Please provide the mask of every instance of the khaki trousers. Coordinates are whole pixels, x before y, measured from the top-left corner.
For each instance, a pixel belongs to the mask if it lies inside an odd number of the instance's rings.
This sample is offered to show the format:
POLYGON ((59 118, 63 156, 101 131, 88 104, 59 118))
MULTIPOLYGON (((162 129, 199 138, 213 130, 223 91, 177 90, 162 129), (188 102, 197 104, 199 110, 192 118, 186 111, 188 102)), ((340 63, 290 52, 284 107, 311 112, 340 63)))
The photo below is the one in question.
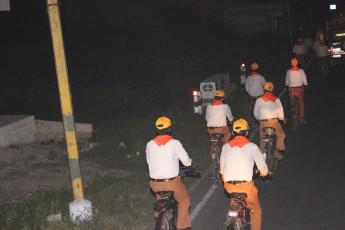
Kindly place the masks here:
POLYGON ((304 110, 305 106, 304 101, 304 88, 302 87, 295 88, 289 87, 289 92, 290 102, 293 109, 294 107, 294 96, 292 94, 296 92, 300 94, 299 99, 299 109, 300 117, 303 118, 304 118, 304 110))
MULTIPOLYGON (((178 176, 177 178, 171 181, 165 182, 155 182, 150 180, 150 186, 153 192, 162 191, 172 191, 174 192, 174 196, 177 202, 178 202, 177 223, 177 228, 181 228, 182 229, 187 228, 192 226, 191 224, 190 217, 188 212, 190 205, 190 198, 188 194, 184 184, 181 182, 181 178, 178 176)), ((156 193, 157 200, 161 199, 161 197, 157 194, 156 193)), ((155 213, 156 218, 158 215, 158 213, 155 213)))
MULTIPOLYGON (((271 119, 273 120, 265 121, 260 121, 260 140, 264 138, 263 129, 265 127, 272 127, 276 129, 277 140, 276 147, 277 150, 284 151, 285 149, 284 138, 285 140, 286 135, 278 119, 271 119)), ((266 142, 261 142, 260 145, 260 149, 263 153, 266 142)))
POLYGON ((233 185, 228 183, 224 182, 224 187, 228 193, 237 192, 247 193, 247 198, 245 199, 249 208, 253 210, 250 215, 251 223, 252 230, 261 230, 261 226, 262 212, 259 200, 257 195, 258 191, 254 184, 253 179, 252 181, 245 183, 233 185))
POLYGON ((229 142, 230 140, 231 134, 228 126, 223 126, 225 127, 210 129, 211 128, 207 128, 207 131, 209 135, 210 139, 212 139, 212 134, 215 133, 220 133, 224 134, 223 144, 225 144, 229 142))

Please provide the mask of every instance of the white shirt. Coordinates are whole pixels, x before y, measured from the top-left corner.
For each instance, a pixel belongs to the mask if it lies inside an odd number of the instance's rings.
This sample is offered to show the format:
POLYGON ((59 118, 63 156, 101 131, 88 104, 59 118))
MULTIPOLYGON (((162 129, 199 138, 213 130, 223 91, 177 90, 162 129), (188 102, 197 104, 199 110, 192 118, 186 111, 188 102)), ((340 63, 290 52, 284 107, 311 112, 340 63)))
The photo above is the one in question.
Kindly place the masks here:
POLYGON ((305 55, 305 46, 303 44, 299 45, 300 44, 295 44, 293 48, 293 51, 291 51, 297 55, 305 55))
POLYGON ((167 143, 159 147, 156 143, 152 140, 147 143, 146 150, 146 158, 149 170, 149 174, 151 178, 158 179, 166 179, 178 176, 179 172, 179 160, 186 166, 190 166, 192 162, 179 140, 173 139, 167 143))
POLYGON ((308 85, 307 78, 305 73, 303 69, 299 69, 298 71, 293 71, 290 69, 289 69, 286 74, 286 84, 284 85, 291 87, 300 87, 304 85, 308 85))
POLYGON ((224 181, 234 181, 243 180, 250 181, 252 180, 253 172, 254 160, 259 170, 263 173, 268 173, 268 170, 262 154, 258 146, 250 142, 245 145, 241 148, 237 147, 231 148, 230 144, 223 145, 221 154, 220 159, 220 172, 224 177, 224 181))
POLYGON ((321 43, 318 48, 317 50, 316 48, 316 50, 318 57, 327 57, 328 55, 328 47, 325 45, 321 46, 321 43))
POLYGON ((247 77, 245 84, 245 88, 249 95, 253 97, 257 97, 262 95, 264 93, 264 89, 263 87, 266 82, 265 78, 261 75, 259 74, 257 75, 251 75, 247 77))
POLYGON ((309 48, 310 46, 312 49, 313 44, 313 40, 311 38, 307 38, 304 40, 304 44, 303 42, 306 52, 309 48))
POLYGON ((316 52, 320 44, 320 40, 315 40, 313 46, 313 47, 316 52))
POLYGON ((207 127, 223 127, 227 125, 226 118, 228 118, 231 122, 234 118, 230 109, 229 105, 225 104, 220 104, 222 105, 208 105, 206 111, 206 115, 207 127))
POLYGON ((277 118, 280 120, 284 120, 284 112, 283 107, 279 98, 277 98, 275 102, 271 101, 269 101, 265 102, 261 97, 256 100, 256 103, 254 107, 254 117, 258 120, 264 120, 268 119, 277 118))

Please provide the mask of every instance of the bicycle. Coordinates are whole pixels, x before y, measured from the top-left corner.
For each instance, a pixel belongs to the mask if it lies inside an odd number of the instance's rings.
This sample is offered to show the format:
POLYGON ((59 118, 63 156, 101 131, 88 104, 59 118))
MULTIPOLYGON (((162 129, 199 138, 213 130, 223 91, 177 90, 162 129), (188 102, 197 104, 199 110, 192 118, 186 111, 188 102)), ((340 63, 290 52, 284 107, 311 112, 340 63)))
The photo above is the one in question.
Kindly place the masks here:
POLYGON ((299 111, 299 101, 300 93, 298 92, 292 92, 290 93, 293 97, 293 101, 292 112, 292 129, 298 130, 298 125, 300 122, 301 121, 299 111))
POLYGON ((322 57, 324 58, 319 58, 319 63, 321 71, 323 77, 327 77, 329 74, 328 61, 328 57, 322 57))
MULTIPOLYGON (((155 211, 159 213, 158 217, 157 217, 154 230, 175 230, 176 228, 177 214, 178 202, 175 200, 173 191, 159 191, 156 193, 162 197, 162 198, 158 200, 153 204, 154 208, 155 211)), ((181 178, 188 177, 197 178, 201 178, 200 172, 198 167, 193 168, 189 167, 181 167, 180 170, 179 174, 181 178)))
POLYGON ((276 129, 272 127, 264 127, 263 130, 264 138, 260 141, 265 142, 266 142, 264 149, 264 153, 263 153, 266 164, 268 168, 268 171, 272 173, 271 174, 277 169, 279 159, 275 157, 276 145, 277 137, 276 133, 276 129))
POLYGON ((298 61, 298 67, 302 69, 304 68, 304 55, 296 55, 296 57, 298 61))
POLYGON ((223 230, 250 230, 251 228, 250 218, 250 214, 252 211, 251 209, 247 207, 247 203, 244 198, 248 197, 246 193, 230 193, 230 199, 232 199, 230 203, 230 207, 229 207, 225 224, 225 229, 223 230))
POLYGON ((220 133, 214 133, 215 134, 212 134, 211 144, 211 148, 212 168, 212 177, 214 181, 215 184, 219 184, 221 183, 220 168, 220 156, 223 144, 224 134, 220 133))

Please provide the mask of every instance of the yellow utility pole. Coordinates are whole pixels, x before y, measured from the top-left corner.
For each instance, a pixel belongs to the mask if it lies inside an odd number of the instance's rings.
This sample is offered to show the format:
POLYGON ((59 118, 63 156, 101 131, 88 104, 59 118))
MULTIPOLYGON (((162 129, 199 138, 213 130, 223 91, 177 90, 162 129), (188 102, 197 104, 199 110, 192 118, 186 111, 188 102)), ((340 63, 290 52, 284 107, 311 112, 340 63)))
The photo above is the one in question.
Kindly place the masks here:
POLYGON ((72 183, 73 193, 75 199, 80 198, 84 198, 79 162, 77 143, 76 139, 75 126, 72 107, 71 95, 70 91, 66 61, 64 47, 58 2, 58 0, 47 0, 47 5, 51 31, 52 41, 54 52, 56 71, 59 90, 61 107, 64 126, 65 136, 67 148, 72 183))

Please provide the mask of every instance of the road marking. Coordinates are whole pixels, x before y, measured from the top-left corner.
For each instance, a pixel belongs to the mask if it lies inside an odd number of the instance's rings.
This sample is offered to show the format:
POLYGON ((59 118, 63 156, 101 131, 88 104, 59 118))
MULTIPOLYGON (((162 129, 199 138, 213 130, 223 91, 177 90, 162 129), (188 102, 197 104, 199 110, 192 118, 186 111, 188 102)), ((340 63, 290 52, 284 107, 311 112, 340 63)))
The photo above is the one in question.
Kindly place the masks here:
POLYGON ((190 216, 191 223, 194 219, 198 214, 203 207, 214 192, 218 186, 215 184, 213 184, 209 190, 198 204, 193 211, 190 216))
MULTIPOLYGON (((200 202, 199 202, 190 215, 190 218, 191 222, 193 221, 195 217, 196 217, 207 202, 208 200, 217 188, 219 186, 215 184, 213 184, 205 195, 200 202)), ((249 135, 249 140, 252 140, 258 132, 259 128, 259 126, 257 126, 253 132, 249 135)), ((278 97, 280 98, 286 91, 288 89, 284 88, 284 90, 280 93, 278 97)))
POLYGON ((285 89, 283 90, 282 91, 278 96, 278 98, 282 98, 281 97, 287 90, 287 88, 283 88, 285 89))

